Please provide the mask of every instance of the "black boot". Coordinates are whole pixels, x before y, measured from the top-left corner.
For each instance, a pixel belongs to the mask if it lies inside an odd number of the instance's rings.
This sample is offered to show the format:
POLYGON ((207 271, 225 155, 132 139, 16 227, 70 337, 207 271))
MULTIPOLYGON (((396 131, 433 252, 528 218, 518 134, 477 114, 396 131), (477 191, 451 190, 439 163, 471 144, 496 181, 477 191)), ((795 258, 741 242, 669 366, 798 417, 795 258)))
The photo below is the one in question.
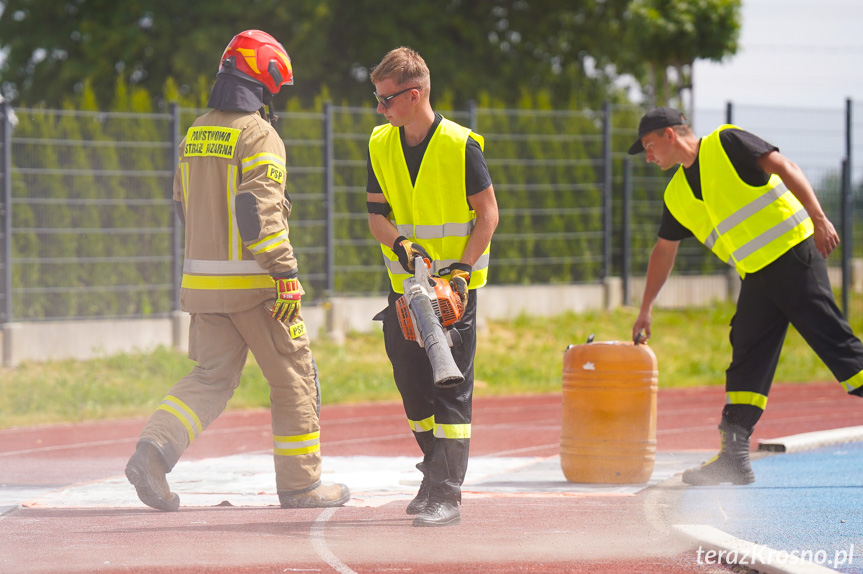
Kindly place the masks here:
POLYGON ((684 483, 697 486, 712 485, 727 483, 742 485, 753 483, 755 479, 749 460, 749 448, 751 431, 737 425, 729 423, 724 420, 719 425, 721 440, 721 450, 717 455, 697 468, 686 470, 681 478, 684 483))
POLYGON ((156 509, 166 511, 177 511, 179 507, 179 496, 171 491, 165 477, 166 473, 173 467, 166 459, 165 453, 153 443, 147 440, 142 440, 137 443, 136 451, 127 463, 125 473, 130 483, 134 485, 139 499, 145 504, 156 509))
POLYGON ((454 502, 433 500, 429 500, 426 505, 413 521, 413 527, 434 527, 456 525, 460 523, 460 512, 458 504, 454 502))
POLYGON ((405 512, 409 515, 419 515, 425 508, 429 501, 429 490, 430 492, 429 481, 425 476, 425 468, 424 463, 419 463, 415 466, 423 473, 423 478, 419 490, 417 494, 407 507, 405 512))

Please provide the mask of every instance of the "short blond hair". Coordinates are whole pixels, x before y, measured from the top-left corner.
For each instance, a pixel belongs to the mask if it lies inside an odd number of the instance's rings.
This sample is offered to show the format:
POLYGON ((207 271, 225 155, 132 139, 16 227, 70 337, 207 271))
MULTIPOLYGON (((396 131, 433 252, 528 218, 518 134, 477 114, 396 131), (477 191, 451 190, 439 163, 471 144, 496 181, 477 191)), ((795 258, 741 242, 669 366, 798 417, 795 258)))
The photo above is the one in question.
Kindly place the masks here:
POLYGON ((370 77, 372 83, 377 83, 386 79, 390 79, 400 86, 410 84, 419 85, 427 91, 430 86, 430 72, 423 58, 414 49, 404 46, 389 51, 373 70, 370 77))

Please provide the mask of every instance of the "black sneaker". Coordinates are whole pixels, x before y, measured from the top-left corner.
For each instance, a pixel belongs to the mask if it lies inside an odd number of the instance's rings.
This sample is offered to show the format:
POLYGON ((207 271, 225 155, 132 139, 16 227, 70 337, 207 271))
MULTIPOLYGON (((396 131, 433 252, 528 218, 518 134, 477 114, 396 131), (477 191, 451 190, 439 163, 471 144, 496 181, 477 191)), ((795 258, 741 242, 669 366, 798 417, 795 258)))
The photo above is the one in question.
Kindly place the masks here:
POLYGON ((451 502, 429 501, 425 507, 413 521, 413 526, 418 527, 433 527, 455 525, 460 523, 460 513, 458 505, 451 502))
POLYGON ((178 511, 180 500, 178 495, 170 491, 170 488, 165 477, 165 466, 160 452, 153 444, 142 441, 137 444, 136 451, 127 463, 125 473, 129 481, 135 488, 139 499, 145 504, 155 509, 165 511, 178 511))

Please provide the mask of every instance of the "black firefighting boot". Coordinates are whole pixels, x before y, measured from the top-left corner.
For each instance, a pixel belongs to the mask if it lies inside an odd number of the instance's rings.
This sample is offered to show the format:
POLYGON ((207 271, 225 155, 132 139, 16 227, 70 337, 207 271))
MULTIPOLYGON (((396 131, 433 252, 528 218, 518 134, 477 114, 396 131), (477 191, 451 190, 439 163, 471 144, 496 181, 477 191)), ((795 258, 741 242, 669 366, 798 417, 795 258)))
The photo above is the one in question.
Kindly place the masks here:
POLYGON ((743 485, 753 483, 755 479, 750 463, 749 454, 750 436, 752 431, 740 426, 727 422, 723 419, 719 426, 721 441, 721 450, 717 455, 697 468, 686 470, 681 478, 684 483, 697 486, 714 485, 729 483, 736 485, 743 485))
POLYGON ((428 501, 424 508, 413 521, 413 527, 431 527, 450 526, 459 524, 461 519, 458 503, 454 501, 433 500, 433 499, 428 501))
POLYGON ((418 493, 408 505, 405 512, 409 515, 418 515, 424 510, 429 501, 430 482, 426 477, 425 466, 423 462, 416 464, 417 469, 423 473, 423 478, 418 493))
POLYGON ((428 502, 413 521, 413 527, 437 527, 457 525, 461 521, 459 505, 461 498, 461 488, 467 468, 469 445, 469 439, 442 439, 435 439, 434 455, 426 462, 425 475, 428 479, 429 487, 429 495, 428 502))
POLYGON ((278 495, 280 502, 281 508, 312 508, 335 507, 341 506, 350 500, 351 496, 349 488, 343 484, 324 485, 319 481, 312 486, 304 490, 291 492, 285 491, 279 491, 278 495))
POLYGON ((417 464, 416 467, 423 474, 423 478, 418 493, 406 508, 407 515, 416 515, 421 513, 427 504, 429 499, 431 481, 430 474, 430 466, 433 460, 435 448, 435 439, 433 431, 428 431, 418 432, 414 431, 414 436, 424 455, 423 461, 417 464))
POLYGON ((135 488, 139 499, 145 504, 153 508, 164 511, 178 511, 180 500, 178 495, 171 492, 165 476, 173 466, 163 450, 154 443, 143 438, 137 444, 136 451, 127 463, 125 473, 129 481, 135 488))

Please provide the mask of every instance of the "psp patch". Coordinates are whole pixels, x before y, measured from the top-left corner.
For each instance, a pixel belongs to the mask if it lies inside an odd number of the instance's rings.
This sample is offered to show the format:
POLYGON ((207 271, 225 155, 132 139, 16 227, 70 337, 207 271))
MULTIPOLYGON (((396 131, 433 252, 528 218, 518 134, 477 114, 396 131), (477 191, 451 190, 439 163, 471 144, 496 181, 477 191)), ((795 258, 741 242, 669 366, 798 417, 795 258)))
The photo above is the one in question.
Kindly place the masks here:
POLYGON ((286 174, 284 170, 270 163, 267 168, 267 177, 275 181, 280 184, 284 184, 286 174))
POLYGON ((290 326, 290 334, 292 339, 298 338, 302 336, 306 333, 306 329, 303 320, 297 323, 290 326))

